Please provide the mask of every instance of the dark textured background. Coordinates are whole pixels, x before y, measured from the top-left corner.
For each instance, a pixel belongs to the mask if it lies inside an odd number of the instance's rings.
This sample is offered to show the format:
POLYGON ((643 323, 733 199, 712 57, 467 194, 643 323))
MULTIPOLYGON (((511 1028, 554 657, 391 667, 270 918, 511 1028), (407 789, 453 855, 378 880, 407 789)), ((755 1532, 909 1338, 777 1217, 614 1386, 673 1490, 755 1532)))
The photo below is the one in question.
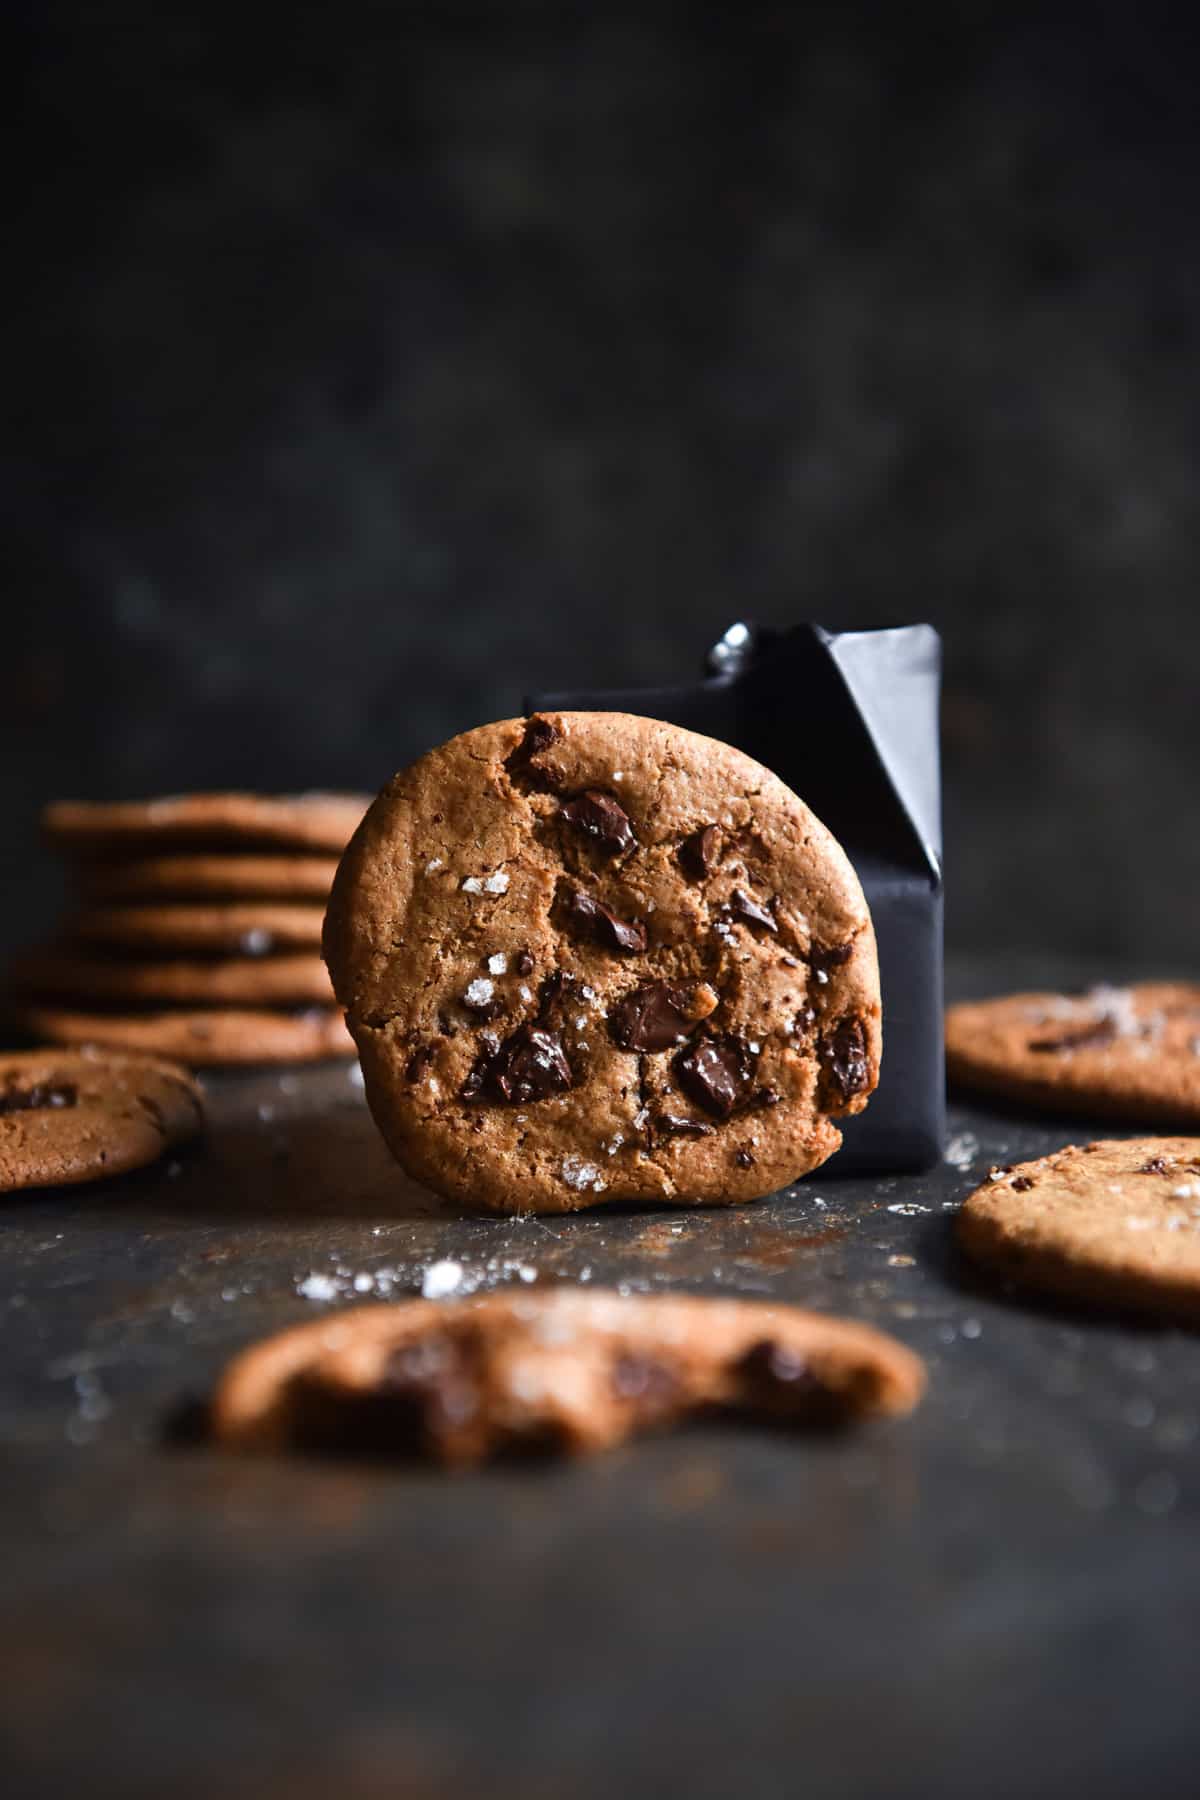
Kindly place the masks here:
POLYGON ((0 798, 7 821, 2 873, 19 930, 37 929, 54 876, 28 859, 38 804, 58 792, 111 796, 210 784, 369 784, 450 731, 514 709, 525 687, 681 677, 731 617, 864 626, 927 617, 944 630, 951 942, 1145 953, 1195 966, 1198 592, 1198 118, 1191 8, 1156 16, 1127 6, 631 6, 206 8, 189 22, 165 5, 42 2, 16 9, 17 140, 8 167, 4 471, 10 636, 0 667, 0 798))

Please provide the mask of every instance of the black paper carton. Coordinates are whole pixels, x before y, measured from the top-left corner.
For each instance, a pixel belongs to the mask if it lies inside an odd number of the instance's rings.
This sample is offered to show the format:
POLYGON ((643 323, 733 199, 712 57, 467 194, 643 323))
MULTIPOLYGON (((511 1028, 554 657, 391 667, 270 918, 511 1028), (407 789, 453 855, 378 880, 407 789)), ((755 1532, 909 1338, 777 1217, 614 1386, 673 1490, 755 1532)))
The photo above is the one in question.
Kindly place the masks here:
POLYGON ((844 1123, 844 1145, 830 1170, 912 1170, 932 1166, 942 1155, 945 1113, 942 1014, 942 889, 938 712, 941 641, 930 625, 837 634, 810 623, 779 632, 741 623, 733 625, 708 655, 706 678, 686 687, 608 692, 538 694, 527 703, 530 709, 617 710, 658 718, 730 743, 769 767, 802 797, 845 847, 862 881, 878 938, 883 1005, 883 1055, 880 1084, 864 1113, 844 1123))

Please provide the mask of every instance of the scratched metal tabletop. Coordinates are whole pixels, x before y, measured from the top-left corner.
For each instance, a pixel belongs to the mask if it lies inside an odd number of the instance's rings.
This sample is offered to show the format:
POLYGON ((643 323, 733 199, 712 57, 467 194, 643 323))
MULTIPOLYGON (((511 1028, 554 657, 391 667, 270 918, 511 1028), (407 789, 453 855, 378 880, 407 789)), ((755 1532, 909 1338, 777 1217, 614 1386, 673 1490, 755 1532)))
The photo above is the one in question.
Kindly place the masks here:
POLYGON ((10 1800, 42 1795, 468 1798, 812 1796, 1195 1795, 1200 1728, 1195 1692, 1200 1586, 1200 1337, 1026 1302, 971 1277, 949 1246, 954 1209, 992 1162, 1034 1156, 1087 1133, 1088 1126, 955 1106, 945 1163, 924 1177, 838 1179, 835 1167, 754 1207, 730 1211, 608 1211, 549 1221, 462 1217, 403 1179, 379 1141, 347 1064, 211 1079, 208 1142, 160 1167, 104 1186, 6 1199, 0 1224, 0 1788, 10 1800), (931 1391, 914 1419, 829 1438, 714 1426, 638 1443, 590 1464, 505 1468, 454 1478, 426 1469, 230 1457, 193 1440, 189 1412, 229 1353, 258 1334, 365 1297, 408 1293, 439 1258, 458 1260, 469 1285, 574 1281, 791 1299, 878 1322, 928 1358, 931 1391))

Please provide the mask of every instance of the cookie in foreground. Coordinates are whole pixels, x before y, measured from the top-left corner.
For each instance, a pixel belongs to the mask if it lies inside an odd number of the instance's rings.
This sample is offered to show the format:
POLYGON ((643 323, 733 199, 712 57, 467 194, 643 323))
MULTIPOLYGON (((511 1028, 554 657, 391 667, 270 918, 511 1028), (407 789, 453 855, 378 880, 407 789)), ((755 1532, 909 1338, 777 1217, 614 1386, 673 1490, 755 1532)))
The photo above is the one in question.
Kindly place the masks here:
POLYGON ((1158 1137, 1073 1145, 1046 1157, 992 1171, 988 1180, 967 1199, 957 1218, 958 1243, 971 1258, 1020 1284, 1074 1300, 1148 1312, 1191 1323, 1200 1322, 1200 1138, 1158 1137))
POLYGON ((699 1415, 743 1417, 801 1426, 910 1412, 926 1382, 922 1361, 893 1339, 867 1326, 786 1306, 685 1296, 626 1297, 565 1287, 542 1294, 500 1293, 459 1301, 416 1301, 356 1308, 282 1333, 246 1349, 228 1366, 213 1396, 210 1415, 215 1437, 238 1447, 425 1457, 464 1467, 513 1451, 583 1454, 608 1448, 632 1435, 699 1415))
POLYGON ((204 1118, 198 1085, 185 1069, 165 1061, 111 1051, 56 1049, 0 1055, 0 1191, 86 1182, 136 1169, 197 1134, 204 1118))
POLYGON ((860 885, 841 847, 796 796, 770 772, 728 745, 629 714, 550 713, 486 726, 450 741, 397 776, 373 805, 342 859, 326 919, 323 950, 361 1060, 370 1109, 395 1155, 413 1177, 472 1206, 563 1212, 605 1201, 745 1201, 775 1190, 824 1162, 842 1141, 835 1120, 863 1108, 879 1077, 880 999, 874 932, 860 885))
POLYGON ((1080 996, 1032 992, 952 1006, 946 1012, 947 1072, 951 1082, 968 1089, 990 1091, 1041 1110, 1158 1124, 1200 1124, 1200 986, 1177 982, 1156 982, 1123 987, 1096 986, 1080 996))

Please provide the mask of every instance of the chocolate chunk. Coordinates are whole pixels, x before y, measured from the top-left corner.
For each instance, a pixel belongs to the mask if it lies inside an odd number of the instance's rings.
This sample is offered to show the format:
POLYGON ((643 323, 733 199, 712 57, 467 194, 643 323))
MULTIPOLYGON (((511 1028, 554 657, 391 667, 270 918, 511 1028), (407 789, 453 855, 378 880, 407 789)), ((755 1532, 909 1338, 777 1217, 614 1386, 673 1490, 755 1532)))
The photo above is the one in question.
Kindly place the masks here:
POLYGON ((566 821, 590 837, 604 854, 612 856, 621 854, 635 846, 638 841, 628 815, 613 796, 597 789, 588 789, 562 804, 561 813, 566 821))
POLYGON ((1149 1174, 1164 1176, 1168 1173, 1168 1165, 1165 1159, 1159 1155, 1150 1159, 1142 1165, 1139 1172, 1149 1174))
POLYGON ((515 964, 516 973, 523 977, 531 974, 535 966, 534 958, 528 949, 523 949, 518 953, 515 964))
POLYGON ((805 1005, 796 1013, 793 1025, 793 1032, 799 1036, 805 1035, 812 1030, 816 1023, 817 1017, 816 1009, 809 1005, 805 1005))
POLYGON ((740 889, 734 889, 728 907, 729 912, 749 923, 762 926, 773 934, 777 933, 778 927, 774 914, 740 889))
POLYGON ((1072 1030, 1068 1030, 1055 1037, 1031 1040, 1028 1045, 1029 1051, 1037 1053, 1053 1053, 1090 1045, 1097 1045, 1112 1042, 1117 1034, 1116 1023, 1107 1017, 1072 1030))
POLYGON ((739 1149, 735 1155, 735 1161, 738 1166, 742 1168, 749 1168, 755 1165, 755 1159, 752 1153, 745 1149, 739 1149))
POLYGON ((470 1099, 480 1094, 504 1104, 521 1105, 532 1103, 572 1087, 574 1076, 564 1048, 561 1032, 537 1022, 525 1022, 500 1043, 492 1033, 483 1034, 481 1051, 460 1092, 463 1098, 470 1099))
POLYGON ((77 1085, 70 1083, 40 1083, 28 1088, 9 1087, 0 1092, 0 1114, 37 1110, 54 1110, 76 1106, 78 1099, 77 1085))
POLYGON ((514 777, 527 779, 540 776, 542 780, 546 781, 546 772, 534 771, 531 767, 532 759, 543 753, 562 736, 561 731, 552 721, 542 716, 535 715, 527 720, 522 741, 505 759, 505 767, 514 777))
POLYGON ((809 952, 809 961, 814 968, 825 970, 846 964, 853 954, 854 945, 851 941, 840 945, 812 947, 809 952))
POLYGON ((646 948, 647 936, 645 926, 639 922, 622 920, 605 905, 586 892, 572 888, 567 888, 563 904, 566 919, 600 944, 624 954, 642 953, 646 948))
POLYGON ((425 1043, 414 1050, 408 1060, 405 1071, 405 1081, 414 1084, 421 1080, 436 1056, 436 1045, 432 1043, 425 1043))
POLYGON ((827 1065, 830 1076, 842 1100, 846 1101, 867 1087, 870 1079, 867 1055, 865 1029, 860 1018, 848 1016, 838 1021, 830 1030, 822 1034, 820 1041, 820 1055, 827 1065))
POLYGON ((655 1114, 651 1120, 653 1138, 668 1138, 674 1136, 700 1137, 711 1135, 715 1128, 707 1122, 689 1117, 672 1113, 664 1110, 655 1114))
POLYGON ((749 1108, 757 1110, 768 1109, 780 1104, 781 1096, 777 1090, 767 1085, 754 1090, 747 1104, 749 1108))
POLYGON ((730 1034, 719 1038, 706 1038, 688 1047, 674 1060, 674 1074, 681 1088, 709 1113, 719 1118, 726 1118, 746 1099, 755 1068, 754 1059, 744 1039, 730 1034))
POLYGON ((1035 1185, 1032 1179, 1026 1176, 1017 1176, 1012 1181, 1010 1185, 1013 1190, 1019 1192, 1028 1191, 1032 1189, 1035 1185))
POLYGON ((569 971, 557 970, 546 976, 540 984, 538 1023, 548 1029, 561 1029, 565 1021, 568 1005, 573 1002, 574 991, 578 984, 578 978, 569 971))
POLYGON ((693 996, 687 987, 660 981, 646 984, 636 989, 617 1004, 608 1015, 609 1032, 620 1048, 637 1051, 656 1052, 672 1048, 684 1041, 697 1021, 693 1008, 693 996))
POLYGON ((556 724, 544 716, 534 715, 527 722, 521 748, 527 757, 539 754, 560 738, 561 732, 556 724))
POLYGON ((613 1395, 619 1400, 636 1402, 649 1406, 663 1406, 673 1399, 678 1388, 674 1374, 660 1363, 632 1353, 618 1356, 614 1362, 610 1378, 613 1395))
POLYGON ((697 830, 682 842, 677 853, 679 863, 685 874, 695 881, 704 881, 718 862, 720 849, 720 831, 716 825, 710 824, 697 830))

